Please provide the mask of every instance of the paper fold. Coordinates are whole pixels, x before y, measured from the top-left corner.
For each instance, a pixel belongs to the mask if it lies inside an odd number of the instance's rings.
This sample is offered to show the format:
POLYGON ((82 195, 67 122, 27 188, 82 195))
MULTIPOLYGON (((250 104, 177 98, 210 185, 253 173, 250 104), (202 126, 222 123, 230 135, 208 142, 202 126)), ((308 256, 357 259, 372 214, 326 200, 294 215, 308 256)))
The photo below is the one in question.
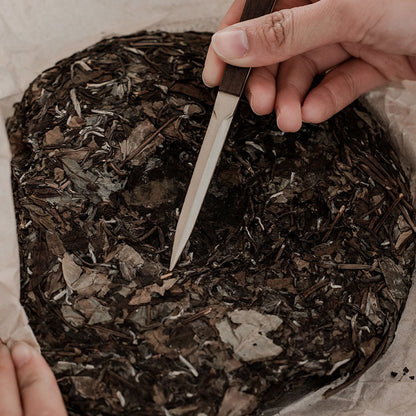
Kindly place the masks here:
POLYGON ((10 161, 11 157, 9 148, 3 119, 0 114, 0 201, 2 201, 0 213, 0 339, 10 346, 13 342, 20 341, 25 341, 36 347, 38 345, 31 329, 30 329, 26 315, 19 301, 20 293, 19 255, 16 231, 15 212, 13 204, 10 176, 10 161))

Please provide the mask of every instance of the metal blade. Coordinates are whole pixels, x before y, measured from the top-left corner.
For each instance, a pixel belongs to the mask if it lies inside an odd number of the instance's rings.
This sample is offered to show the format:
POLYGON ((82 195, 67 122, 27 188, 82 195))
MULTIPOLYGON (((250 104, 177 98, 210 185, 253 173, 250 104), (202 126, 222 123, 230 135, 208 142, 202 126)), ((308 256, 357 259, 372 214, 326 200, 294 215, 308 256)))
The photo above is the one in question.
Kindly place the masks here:
POLYGON ((217 96, 210 122, 198 157, 180 216, 178 222, 175 234, 170 266, 170 271, 174 268, 192 232, 212 177, 235 111, 240 97, 220 91, 217 96))

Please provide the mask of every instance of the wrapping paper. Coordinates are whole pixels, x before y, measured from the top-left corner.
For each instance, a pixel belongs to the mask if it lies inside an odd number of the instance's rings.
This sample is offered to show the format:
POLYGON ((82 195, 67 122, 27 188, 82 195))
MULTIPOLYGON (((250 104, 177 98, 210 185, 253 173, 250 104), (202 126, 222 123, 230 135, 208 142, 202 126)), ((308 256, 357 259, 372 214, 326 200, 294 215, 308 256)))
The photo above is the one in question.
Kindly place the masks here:
MULTIPOLYGON (((10 178, 10 154, 4 121, 13 111, 12 104, 19 100, 30 82, 41 72, 59 60, 100 40, 104 37, 127 34, 144 29, 178 31, 190 30, 213 31, 233 0, 124 0, 37 0, 1 0, 0 15, 0 196, 2 203, 0 214, 0 339, 10 344, 18 340, 23 340, 37 346, 36 340, 30 328, 24 311, 19 302, 20 288, 19 261, 15 219, 10 178)), ((416 326, 416 287, 412 287, 405 311, 401 319, 395 340, 385 355, 357 381, 339 393, 326 400, 321 399, 326 387, 281 410, 270 409, 266 415, 303 416, 410 416, 415 414, 416 400, 416 381, 410 377, 416 374, 416 326), (392 377, 391 372, 397 373, 397 377, 392 377)), ((394 145, 410 179, 414 199, 416 194, 416 83, 405 82, 384 88, 367 95, 367 99, 391 130, 394 145)))

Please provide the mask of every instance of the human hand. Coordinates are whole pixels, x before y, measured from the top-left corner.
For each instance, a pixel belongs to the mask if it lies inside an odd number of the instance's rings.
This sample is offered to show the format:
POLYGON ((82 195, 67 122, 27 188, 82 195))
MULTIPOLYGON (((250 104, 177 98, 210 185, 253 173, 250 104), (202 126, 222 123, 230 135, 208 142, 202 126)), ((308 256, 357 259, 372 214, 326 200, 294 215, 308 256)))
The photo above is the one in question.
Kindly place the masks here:
POLYGON ((67 415, 59 389, 54 376, 43 357, 34 349, 23 343, 17 343, 12 347, 11 352, 4 344, 0 342, 0 416, 65 416, 67 415))
POLYGON ((406 80, 416 80, 416 0, 282 0, 278 2, 274 13, 255 19, 235 24, 240 18, 245 0, 235 0, 222 22, 218 32, 214 35, 207 56, 203 74, 204 83, 209 86, 215 86, 220 83, 226 62, 237 66, 254 67, 246 88, 246 94, 254 113, 265 115, 275 110, 278 125, 283 131, 294 132, 301 127, 302 122, 318 123, 326 120, 364 93, 393 81, 406 80), (317 74, 325 74, 320 83, 311 89, 312 82, 317 74))

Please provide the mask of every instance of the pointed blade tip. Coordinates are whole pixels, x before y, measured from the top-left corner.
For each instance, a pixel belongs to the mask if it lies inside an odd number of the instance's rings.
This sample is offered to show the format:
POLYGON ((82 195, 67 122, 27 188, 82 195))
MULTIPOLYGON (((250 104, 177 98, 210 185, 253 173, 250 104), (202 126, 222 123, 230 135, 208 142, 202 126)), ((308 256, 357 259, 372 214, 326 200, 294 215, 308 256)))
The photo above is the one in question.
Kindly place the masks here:
POLYGON ((172 272, 175 266, 176 266, 176 262, 173 261, 173 259, 171 259, 169 268, 169 272, 172 272))
POLYGON ((170 264, 169 269, 170 273, 174 269, 179 259, 181 253, 177 254, 178 253, 173 252, 171 256, 170 264))
MULTIPOLYGON (((171 272, 175 267, 180 258, 182 253, 189 238, 191 233, 189 232, 188 232, 184 234, 180 232, 178 234, 178 229, 177 229, 175 234, 172 251, 169 270, 170 269, 171 272)), ((181 222, 181 217, 183 213, 182 211, 180 217, 178 224, 181 222)))

